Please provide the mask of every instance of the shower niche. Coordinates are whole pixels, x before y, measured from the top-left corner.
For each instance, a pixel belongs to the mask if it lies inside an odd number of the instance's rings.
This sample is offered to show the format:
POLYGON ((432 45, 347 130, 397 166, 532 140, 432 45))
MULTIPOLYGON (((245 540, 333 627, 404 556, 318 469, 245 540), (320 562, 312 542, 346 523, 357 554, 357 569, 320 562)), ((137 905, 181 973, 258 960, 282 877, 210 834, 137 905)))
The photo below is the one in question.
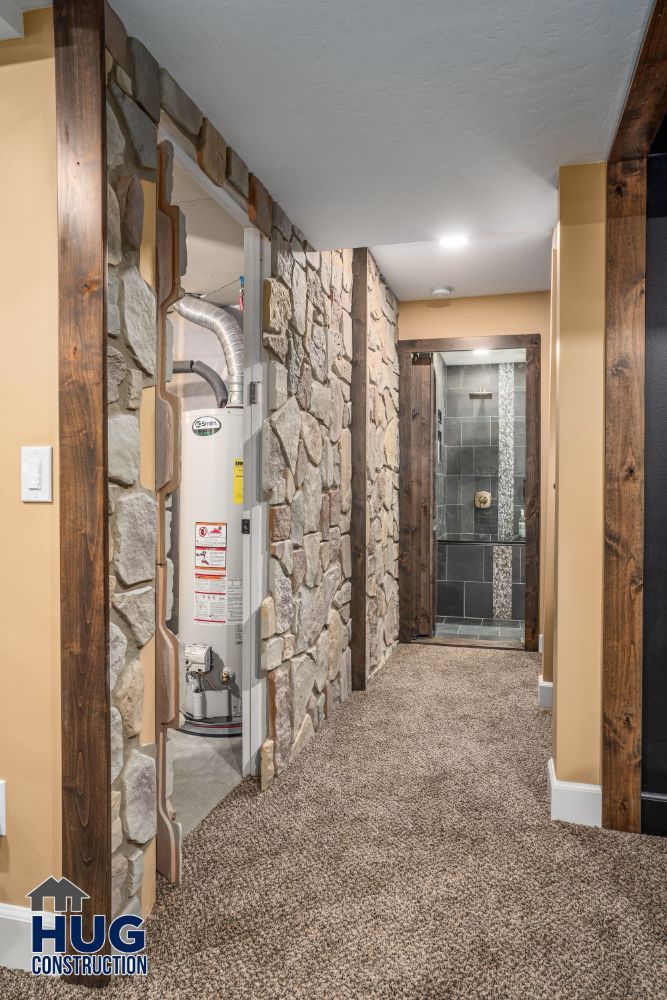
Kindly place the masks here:
POLYGON ((435 408, 435 531, 436 535, 435 630, 436 637, 524 643, 526 570, 526 348, 433 352, 435 408))

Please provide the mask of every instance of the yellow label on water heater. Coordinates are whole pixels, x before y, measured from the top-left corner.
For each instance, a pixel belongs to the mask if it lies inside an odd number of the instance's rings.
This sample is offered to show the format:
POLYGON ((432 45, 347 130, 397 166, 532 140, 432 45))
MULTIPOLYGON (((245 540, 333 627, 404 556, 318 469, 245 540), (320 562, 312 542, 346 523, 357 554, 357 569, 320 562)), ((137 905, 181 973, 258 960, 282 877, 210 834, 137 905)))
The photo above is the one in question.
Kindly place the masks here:
POLYGON ((233 479, 233 500, 234 504, 241 505, 243 504, 243 460, 238 459, 234 460, 233 479))

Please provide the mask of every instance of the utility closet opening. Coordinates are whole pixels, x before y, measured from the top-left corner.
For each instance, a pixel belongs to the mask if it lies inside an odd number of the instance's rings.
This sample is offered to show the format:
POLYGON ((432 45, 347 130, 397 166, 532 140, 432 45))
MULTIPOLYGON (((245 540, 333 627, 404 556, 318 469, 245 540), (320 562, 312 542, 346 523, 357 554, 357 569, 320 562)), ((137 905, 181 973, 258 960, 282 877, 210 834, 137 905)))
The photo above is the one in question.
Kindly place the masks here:
POLYGON ((170 389, 180 400, 181 481, 172 499, 170 556, 174 567, 174 601, 168 626, 179 638, 178 727, 168 731, 168 759, 173 770, 173 791, 169 800, 183 835, 189 834, 243 777, 243 661, 244 557, 244 385, 244 229, 196 180, 192 172, 174 163, 172 203, 179 206, 185 218, 187 269, 180 282, 185 294, 169 312, 173 342, 173 374, 170 389))
POLYGON ((437 548, 435 637, 442 638, 501 641, 523 647, 525 634, 526 501, 525 496, 526 454, 526 349, 460 350, 434 353, 435 397, 435 512, 437 548))

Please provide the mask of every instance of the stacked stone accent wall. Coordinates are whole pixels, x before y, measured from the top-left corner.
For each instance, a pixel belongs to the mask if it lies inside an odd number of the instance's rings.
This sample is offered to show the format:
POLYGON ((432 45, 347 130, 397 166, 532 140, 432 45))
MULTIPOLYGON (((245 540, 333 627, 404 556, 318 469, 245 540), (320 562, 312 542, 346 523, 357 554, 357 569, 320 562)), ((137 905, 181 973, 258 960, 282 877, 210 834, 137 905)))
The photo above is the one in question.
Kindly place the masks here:
POLYGON ((368 351, 367 504, 367 650, 366 669, 369 674, 382 668, 398 641, 399 617, 398 608, 399 502, 398 498, 399 476, 399 383, 397 301, 379 272, 374 260, 368 253, 368 351))
POLYGON ((272 277, 264 285, 264 344, 269 356, 269 418, 264 422, 262 447, 263 487, 269 502, 270 565, 268 595, 262 606, 262 668, 268 680, 269 736, 261 752, 261 778, 263 787, 289 763, 351 691, 350 617, 351 579, 350 529, 351 483, 350 392, 352 344, 351 298, 352 280, 352 251, 314 252, 278 207, 274 205, 272 233, 272 277))
POLYGON ((110 660, 112 780, 112 913, 128 910, 139 913, 145 854, 156 833, 156 781, 155 748, 151 734, 142 733, 146 709, 144 668, 152 671, 149 655, 141 652, 151 643, 155 628, 155 594, 157 506, 154 492, 141 485, 140 408, 144 389, 154 385, 156 366, 156 293, 140 271, 140 249, 146 236, 151 246, 155 234, 144 232, 144 192, 141 180, 155 182, 157 125, 135 100, 132 78, 107 52, 107 150, 108 154, 107 227, 107 358, 110 546, 110 660))
MULTIPOLYGON (((144 669, 139 659, 155 633, 155 553, 157 529, 155 493, 140 484, 140 408, 143 391, 154 384, 156 368, 156 293, 140 271, 140 252, 145 233, 142 181, 156 182, 157 124, 163 111, 194 146, 200 167, 214 184, 225 188, 272 243, 272 277, 264 284, 263 340, 267 355, 269 411, 262 433, 262 478, 269 509, 269 592, 261 608, 262 670, 266 676, 269 736, 260 753, 262 787, 283 770, 351 691, 351 554, 350 539, 351 473, 352 251, 315 252, 258 179, 179 85, 138 40, 127 36, 119 17, 107 6, 108 299, 107 303, 111 613, 110 642, 113 912, 139 909, 145 854, 156 833, 155 743, 144 744, 144 669)), ((367 670, 383 665, 397 638, 398 458, 398 379, 395 299, 372 264, 369 273, 368 578, 369 640, 367 670)), ((185 229, 181 225, 181 275, 185 270, 185 229)))

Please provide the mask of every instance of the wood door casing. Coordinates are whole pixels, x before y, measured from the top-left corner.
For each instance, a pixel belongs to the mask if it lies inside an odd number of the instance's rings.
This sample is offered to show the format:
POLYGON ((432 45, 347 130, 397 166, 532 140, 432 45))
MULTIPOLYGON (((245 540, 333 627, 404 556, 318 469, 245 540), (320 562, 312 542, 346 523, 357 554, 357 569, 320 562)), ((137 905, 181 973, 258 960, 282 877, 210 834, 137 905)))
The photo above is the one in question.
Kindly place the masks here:
POLYGON ((434 491, 435 487, 434 442, 435 379, 431 354, 413 355, 404 353, 400 358, 401 468, 399 496, 400 510, 400 544, 399 567, 400 607, 400 641, 410 641, 414 636, 431 637, 435 626, 436 549, 434 525, 434 491))

